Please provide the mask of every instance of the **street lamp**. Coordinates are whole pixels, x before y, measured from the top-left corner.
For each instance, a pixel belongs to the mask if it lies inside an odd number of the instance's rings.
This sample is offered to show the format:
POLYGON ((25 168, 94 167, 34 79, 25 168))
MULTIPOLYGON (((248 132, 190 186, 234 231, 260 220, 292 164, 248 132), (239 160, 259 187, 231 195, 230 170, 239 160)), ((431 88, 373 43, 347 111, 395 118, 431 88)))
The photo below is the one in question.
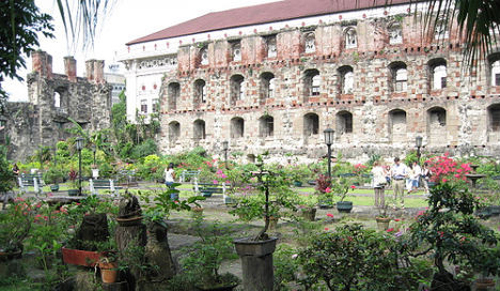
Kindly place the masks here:
POLYGON ((77 195, 81 196, 82 194, 82 177, 81 158, 81 151, 83 148, 83 143, 84 139, 82 137, 78 137, 76 140, 76 149, 78 150, 79 156, 79 194, 77 195))
POLYGON ((226 170, 228 168, 227 159, 227 155, 229 147, 229 142, 227 141, 223 141, 222 144, 222 148, 224 152, 225 160, 225 166, 226 170))
POLYGON ((94 144, 92 144, 93 158, 93 165, 96 166, 96 145, 94 144))
POLYGON ((334 134, 335 133, 333 129, 329 128, 328 128, 324 130, 324 134, 325 142, 328 148, 328 176, 331 181, 331 145, 333 144, 334 134))
POLYGON ((417 152, 417 162, 419 166, 420 164, 420 160, 421 154, 420 150, 422 146, 423 139, 422 136, 417 136, 415 142, 416 142, 417 152))

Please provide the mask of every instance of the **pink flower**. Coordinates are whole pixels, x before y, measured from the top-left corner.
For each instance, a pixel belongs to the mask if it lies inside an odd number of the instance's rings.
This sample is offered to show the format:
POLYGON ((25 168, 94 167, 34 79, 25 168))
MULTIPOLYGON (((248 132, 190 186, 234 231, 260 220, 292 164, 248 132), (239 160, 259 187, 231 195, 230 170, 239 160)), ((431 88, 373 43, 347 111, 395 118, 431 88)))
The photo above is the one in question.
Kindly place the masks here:
POLYGON ((385 231, 390 232, 394 231, 394 228, 390 228, 385 231))
POLYGON ((218 184, 218 180, 213 180, 212 183, 214 184, 218 184))
POLYGON ((328 187, 325 189, 325 193, 331 193, 331 189, 332 188, 328 187))
POLYGON ((356 186, 355 185, 351 185, 351 189, 356 189, 356 186))
POLYGON ((325 226, 324 230, 327 231, 330 229, 326 227, 325 226))
POLYGON ((333 214, 329 213, 327 213, 326 216, 333 218, 335 216, 333 214))
POLYGON ((399 219, 394 219, 395 222, 399 222, 401 220, 399 219))

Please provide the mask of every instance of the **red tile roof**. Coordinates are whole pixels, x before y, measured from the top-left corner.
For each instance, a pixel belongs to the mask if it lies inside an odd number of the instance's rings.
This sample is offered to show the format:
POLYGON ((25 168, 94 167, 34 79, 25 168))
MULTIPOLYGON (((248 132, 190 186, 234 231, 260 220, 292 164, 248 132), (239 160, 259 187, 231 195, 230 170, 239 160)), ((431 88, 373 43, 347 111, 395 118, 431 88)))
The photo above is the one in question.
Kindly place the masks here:
POLYGON ((391 4, 392 5, 405 3, 416 2, 415 0, 282 0, 284 1, 275 2, 211 13, 187 21, 129 42, 128 41, 127 45, 193 34, 198 33, 265 23, 311 16, 315 16, 374 7, 378 7, 391 4))

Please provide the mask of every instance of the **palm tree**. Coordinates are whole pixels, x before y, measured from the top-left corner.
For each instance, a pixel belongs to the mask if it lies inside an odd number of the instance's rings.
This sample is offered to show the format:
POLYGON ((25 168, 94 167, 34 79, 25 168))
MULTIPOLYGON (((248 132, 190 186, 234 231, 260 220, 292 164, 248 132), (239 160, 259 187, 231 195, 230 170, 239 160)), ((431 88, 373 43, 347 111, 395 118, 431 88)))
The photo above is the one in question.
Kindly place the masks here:
POLYGON ((85 50, 88 46, 93 47, 95 37, 100 25, 104 22, 105 18, 111 10, 116 0, 56 0, 57 4, 64 27, 66 35, 68 50, 73 51, 78 47, 80 38, 82 38, 81 48, 85 50))
MULTIPOLYGON (((481 62, 473 63, 473 60, 483 59, 497 48, 497 38, 500 33, 499 27, 500 21, 500 1, 496 0, 430 0, 424 19, 427 32, 434 32, 438 27, 444 23, 448 29, 458 24, 458 32, 463 36, 464 42, 464 55, 469 68, 473 68, 477 64, 481 62)), ((411 0, 411 2, 416 3, 420 1, 411 0)))

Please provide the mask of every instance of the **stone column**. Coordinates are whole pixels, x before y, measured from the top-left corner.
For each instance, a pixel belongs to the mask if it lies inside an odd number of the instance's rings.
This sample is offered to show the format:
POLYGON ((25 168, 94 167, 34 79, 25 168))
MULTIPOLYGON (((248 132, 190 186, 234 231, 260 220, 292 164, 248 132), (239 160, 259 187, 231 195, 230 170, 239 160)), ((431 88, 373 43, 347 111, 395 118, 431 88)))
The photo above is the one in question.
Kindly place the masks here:
POLYGON ((86 76, 87 80, 91 82, 92 81, 94 80, 94 61, 96 60, 88 60, 85 62, 86 72, 86 76))
POLYGON ((104 75, 104 60, 95 60, 94 63, 94 79, 95 83, 103 83, 105 82, 104 75))
POLYGON ((236 252, 240 256, 242 264, 243 282, 243 290, 248 291, 272 291, 274 282, 273 263, 273 259, 272 255, 275 250, 277 238, 273 238, 263 241, 253 241, 247 238, 234 241, 236 252))
POLYGON ((76 81, 77 73, 77 66, 76 61, 73 56, 66 56, 65 58, 64 56, 64 61, 65 73, 68 78, 68 80, 74 82, 76 81))

